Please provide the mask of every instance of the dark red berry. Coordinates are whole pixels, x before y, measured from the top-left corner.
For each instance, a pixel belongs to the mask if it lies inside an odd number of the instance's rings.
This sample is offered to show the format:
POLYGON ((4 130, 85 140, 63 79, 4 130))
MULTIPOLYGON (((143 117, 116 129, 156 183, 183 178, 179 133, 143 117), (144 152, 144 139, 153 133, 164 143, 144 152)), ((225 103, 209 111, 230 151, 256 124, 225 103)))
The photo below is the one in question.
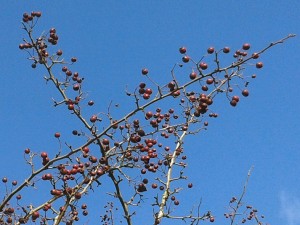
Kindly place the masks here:
POLYGON ((181 47, 180 49, 179 47, 179 51, 181 54, 185 54, 187 50, 186 47, 181 47))
POLYGON ((214 47, 210 47, 207 49, 207 53, 210 54, 214 53, 214 47))
POLYGON ((207 63, 203 62, 202 61, 199 65, 199 66, 202 70, 206 70, 208 67, 207 63))
POLYGON ((192 80, 196 78, 197 77, 197 73, 196 72, 192 72, 193 73, 190 73, 189 77, 191 78, 189 79, 193 79, 192 80))
POLYGON ((242 45, 243 50, 249 50, 250 48, 250 44, 249 43, 245 43, 244 45, 243 43, 243 47, 242 45))
POLYGON ((58 49, 60 50, 57 50, 56 55, 61 56, 63 54, 62 50, 58 49))
POLYGON ((242 92, 242 95, 246 97, 249 96, 249 91, 246 89, 245 88, 242 92))
POLYGON ((259 69, 263 67, 263 63, 261 62, 257 62, 256 64, 256 68, 258 68, 259 69))
POLYGON ((98 116, 94 115, 92 117, 91 115, 90 121, 93 123, 97 121, 97 117, 98 116))
POLYGON ((184 56, 183 58, 182 56, 182 60, 184 63, 188 63, 190 59, 190 57, 188 56, 184 56))
POLYGON ((145 75, 147 75, 149 71, 147 70, 149 69, 143 68, 142 70, 142 74, 145 75))
POLYGON ((229 53, 230 52, 230 48, 228 47, 224 47, 223 50, 224 53, 229 53))

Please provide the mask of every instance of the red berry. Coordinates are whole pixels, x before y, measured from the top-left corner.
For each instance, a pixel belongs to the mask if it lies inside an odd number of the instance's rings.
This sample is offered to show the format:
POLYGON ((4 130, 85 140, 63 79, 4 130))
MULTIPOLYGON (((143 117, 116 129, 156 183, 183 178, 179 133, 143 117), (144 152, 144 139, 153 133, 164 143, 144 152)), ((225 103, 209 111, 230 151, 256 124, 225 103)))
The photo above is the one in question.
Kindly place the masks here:
POLYGON ((80 192, 76 192, 75 194, 75 198, 78 199, 82 198, 81 197, 81 193, 80 192))
POLYGON ((56 55, 61 56, 63 54, 62 50, 58 49, 60 50, 57 50, 56 55))
POLYGON ((42 13, 39 11, 37 12, 35 12, 35 16, 37 17, 41 17, 42 13))
POLYGON ((74 110, 74 104, 68 104, 68 109, 70 110, 74 110))
POLYGON ((98 116, 94 115, 92 117, 91 115, 90 121, 93 123, 97 121, 97 117, 98 116))
POLYGON ((73 57, 71 58, 71 62, 73 62, 73 63, 77 61, 77 58, 73 57))
POLYGON ((107 139, 103 139, 102 141, 103 145, 109 145, 109 140, 107 139))
POLYGON ((146 118, 149 119, 153 116, 153 113, 150 111, 149 110, 146 114, 146 118))
POLYGON ((224 53, 229 53, 230 52, 230 48, 228 47, 224 47, 223 50, 224 53))
POLYGON ((9 180, 5 177, 3 179, 2 177, 2 182, 5 183, 9 180))
POLYGON ((90 100, 88 103, 89 107, 90 106, 94 105, 94 101, 90 100))
POLYGON ((28 148, 24 150, 25 154, 29 154, 30 153, 30 149, 28 148))
POLYGON ((213 83, 214 82, 213 78, 208 78, 206 81, 207 84, 209 85, 213 83))
POLYGON ((149 183, 148 182, 148 179, 145 178, 145 180, 144 178, 142 182, 145 184, 149 183))
POLYGON ((150 95, 146 93, 144 93, 143 96, 144 99, 146 100, 150 98, 150 95))
POLYGON ((210 222, 214 222, 215 221, 214 217, 210 217, 210 222))
POLYGON ((23 197, 19 194, 19 195, 16 196, 16 199, 19 200, 23 197))
POLYGON ((231 106, 235 107, 237 104, 238 103, 234 100, 231 100, 230 102, 231 106))
POLYGON ((184 63, 188 63, 190 59, 190 57, 188 56, 184 56, 183 58, 182 56, 182 60, 184 63))
POLYGON ((56 33, 56 29, 54 28, 52 28, 48 31, 51 33, 56 33))
POLYGON ((143 89, 144 87, 145 89, 146 85, 145 83, 141 83, 140 82, 139 87, 143 89))
POLYGON ((144 68, 143 70, 142 68, 142 73, 143 75, 147 75, 149 71, 147 70, 149 69, 144 68))
POLYGON ((180 90, 176 90, 178 91, 173 92, 172 96, 175 97, 176 97, 180 96, 180 90))
POLYGON ((60 133, 58 132, 56 132, 54 136, 56 137, 54 138, 59 138, 60 137, 60 133))
POLYGON ((65 66, 63 68, 62 66, 62 71, 65 72, 69 69, 65 66))
POLYGON ((243 44, 243 48, 242 46, 243 50, 247 50, 250 49, 250 44, 248 43, 243 44))
POLYGON ((242 95, 246 97, 249 96, 249 91, 246 89, 245 88, 242 92, 242 95))
POLYGON ((253 53, 252 55, 253 59, 255 59, 259 58, 259 54, 257 53, 253 53))
POLYGON ((33 212, 32 216, 32 220, 37 220, 35 219, 39 218, 40 215, 38 211, 34 211, 36 212, 33 212))
POLYGON ((239 102, 239 97, 238 96, 234 96, 233 95, 232 100, 236 100, 234 101, 239 102))
POLYGON ((175 200, 174 203, 174 205, 179 205, 179 201, 177 200, 175 200))
POLYGON ((261 62, 257 62, 256 64, 256 68, 258 68, 259 69, 263 67, 263 63, 261 62))
POLYGON ((192 80, 195 79, 197 77, 197 73, 193 72, 189 74, 191 75, 189 76, 191 80, 192 78, 192 80))
POLYGON ((155 189, 159 186, 155 183, 153 183, 152 186, 153 189, 155 189))
POLYGON ((80 88, 80 84, 77 83, 73 85, 73 89, 74 91, 78 91, 80 88))
POLYGON ((208 66, 205 62, 201 62, 199 65, 200 68, 204 70, 205 70, 209 67, 208 66))
POLYGON ((72 76, 72 71, 68 70, 66 72, 67 77, 68 76, 72 76))
POLYGON ((82 149, 85 153, 89 153, 89 148, 87 146, 82 149))
POLYGON ((208 88, 206 85, 202 86, 201 90, 202 89, 204 91, 208 91, 208 88))
POLYGON ((42 152, 41 155, 42 158, 45 159, 48 157, 47 153, 46 152, 42 152))
POLYGON ((210 54, 214 53, 214 47, 210 47, 207 49, 207 53, 210 54))
POLYGON ((179 51, 181 54, 185 54, 187 50, 186 47, 181 47, 180 49, 179 47, 179 51))
POLYGON ((193 186, 192 182, 191 184, 190 182, 188 185, 188 188, 192 188, 193 186))
POLYGON ((145 93, 151 95, 152 94, 152 90, 149 88, 148 87, 145 91, 145 93))

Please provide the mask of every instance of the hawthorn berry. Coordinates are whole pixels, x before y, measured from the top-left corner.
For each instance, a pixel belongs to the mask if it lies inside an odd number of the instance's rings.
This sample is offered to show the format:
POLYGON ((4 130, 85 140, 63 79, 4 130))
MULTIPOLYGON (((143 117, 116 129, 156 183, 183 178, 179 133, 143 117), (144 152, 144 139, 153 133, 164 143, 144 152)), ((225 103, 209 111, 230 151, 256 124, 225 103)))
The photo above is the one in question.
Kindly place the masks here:
POLYGON ((90 121, 90 122, 95 123, 97 121, 97 117, 98 116, 95 115, 91 116, 90 121))
POLYGON ((188 63, 190 59, 190 57, 188 56, 184 56, 183 58, 182 56, 182 60, 184 63, 188 63))
POLYGON ((146 100, 150 98, 150 95, 146 93, 144 93, 143 96, 144 99, 146 100))
POLYGON ((102 144, 105 145, 109 145, 109 140, 105 138, 105 139, 102 140, 102 144))
POLYGON ((155 189, 159 186, 155 183, 153 183, 152 186, 153 189, 155 189))
POLYGON ((224 53, 229 53, 230 52, 230 48, 228 47, 224 47, 223 50, 224 53))
POLYGON ((88 103, 89 107, 90 106, 94 105, 94 101, 90 100, 88 103))
POLYGON ((213 78, 208 78, 206 81, 206 82, 208 85, 213 84, 214 80, 213 78))
POLYGON ((246 89, 245 88, 242 92, 242 95, 246 97, 249 96, 249 91, 246 89))
POLYGON ((41 155, 42 158, 44 159, 48 157, 48 154, 46 152, 42 152, 41 155))
POLYGON ((57 132, 54 134, 55 138, 59 138, 60 137, 60 133, 58 132, 57 132))
POLYGON ((62 71, 65 72, 69 71, 68 70, 68 69, 65 65, 63 68, 62 66, 62 71))
POLYGON ((74 91, 78 91, 80 88, 80 84, 77 83, 73 85, 73 89, 74 91))
POLYGON ((192 72, 192 74, 191 72, 189 76, 191 80, 192 78, 192 80, 196 78, 197 76, 198 75, 194 72, 192 72))
POLYGON ((261 62, 257 62, 256 64, 256 68, 258 68, 259 69, 263 67, 263 63, 261 62))
POLYGON ((253 59, 255 59, 259 58, 259 54, 257 53, 253 53, 252 56, 253 59))
POLYGON ((74 104, 68 104, 68 109, 70 110, 74 110, 74 104))
POLYGON ((230 102, 231 106, 235 107, 237 104, 238 103, 234 100, 231 100, 230 102))
POLYGON ((60 50, 57 50, 56 55, 61 56, 63 54, 62 50, 58 49, 60 50))
POLYGON ((203 62, 202 61, 199 65, 199 66, 202 70, 206 70, 208 67, 207 63, 203 62))
POLYGON ((200 88, 204 91, 208 91, 208 87, 205 85, 200 88))
POLYGON ((210 54, 214 53, 214 47, 210 47, 207 49, 207 53, 210 54))
POLYGON ((242 45, 243 50, 249 50, 250 48, 250 44, 249 43, 245 43, 244 45, 243 43, 243 47, 242 45))
POLYGON ((233 95, 232 100, 236 100, 234 101, 239 102, 239 96, 234 96, 233 95))
POLYGON ((148 70, 147 68, 143 68, 142 70, 142 74, 145 75, 147 75, 149 71, 148 70))
POLYGON ((180 46, 179 51, 181 54, 185 54, 187 50, 186 47, 181 47, 180 46))

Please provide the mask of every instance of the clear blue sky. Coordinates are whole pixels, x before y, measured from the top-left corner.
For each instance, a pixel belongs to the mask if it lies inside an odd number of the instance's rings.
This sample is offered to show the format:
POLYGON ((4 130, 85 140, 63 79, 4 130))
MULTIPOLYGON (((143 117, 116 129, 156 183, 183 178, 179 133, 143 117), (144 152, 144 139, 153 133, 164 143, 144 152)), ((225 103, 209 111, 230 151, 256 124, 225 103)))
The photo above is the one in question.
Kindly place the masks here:
MULTIPOLYGON (((80 124, 65 110, 52 108, 51 99, 55 94, 51 85, 46 85, 42 77, 45 72, 39 68, 32 70, 24 52, 19 51, 18 46, 24 35, 19 24, 24 11, 40 10, 43 14, 38 26, 39 31, 47 30, 51 27, 56 27, 60 38, 59 47, 63 49, 66 56, 78 56, 76 68, 86 79, 85 88, 96 103, 97 111, 105 111, 111 99, 117 102, 129 101, 124 95, 124 90, 127 83, 132 90, 141 80, 140 73, 141 68, 148 67, 155 80, 163 79, 164 73, 168 76, 173 65, 181 59, 177 49, 184 44, 194 58, 200 58, 209 46, 239 48, 245 42, 251 43, 253 50, 259 50, 272 41, 278 40, 290 33, 300 34, 300 2, 295 0, 287 1, 280 0, 222 1, 110 1, 20 1, 12 0, 2 2, 0 15, 1 39, 0 49, 2 53, 0 62, 2 87, 0 100, 1 176, 7 176, 12 179, 23 180, 28 173, 23 158, 23 151, 27 146, 39 152, 44 150, 55 151, 57 143, 53 136, 53 132, 60 131, 68 143, 77 143, 69 132, 80 124)), ((298 52, 299 46, 299 36, 273 48, 262 57, 265 67, 257 72, 258 78, 249 85, 250 96, 234 108, 220 99, 213 108, 220 114, 218 119, 210 121, 209 130, 187 140, 185 148, 189 159, 187 173, 194 186, 182 199, 181 209, 188 212, 188 204, 202 198, 203 211, 212 210, 217 218, 215 224, 225 224, 223 214, 231 196, 240 194, 249 168, 254 166, 245 200, 259 209, 266 217, 266 221, 274 225, 278 224, 300 225, 300 165, 300 152, 299 85, 300 57, 298 52)), ((163 224, 171 224, 170 220, 163 224)))

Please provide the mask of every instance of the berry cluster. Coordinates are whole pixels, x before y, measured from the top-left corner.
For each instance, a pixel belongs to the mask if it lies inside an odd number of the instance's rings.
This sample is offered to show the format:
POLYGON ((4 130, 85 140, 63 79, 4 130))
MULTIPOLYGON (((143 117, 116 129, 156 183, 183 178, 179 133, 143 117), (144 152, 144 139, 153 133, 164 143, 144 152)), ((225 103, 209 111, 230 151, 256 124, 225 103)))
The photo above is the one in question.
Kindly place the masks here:
MULTIPOLYGON (((28 148, 24 149, 24 157, 27 164, 31 166, 32 172, 24 182, 19 184, 14 180, 8 189, 8 180, 5 176, 2 181, 6 188, 6 192, 0 205, 0 221, 4 224, 16 223, 23 224, 32 221, 47 225, 49 220, 57 224, 64 223, 70 225, 80 220, 80 213, 84 216, 88 216, 87 204, 82 202, 94 188, 105 184, 102 179, 110 180, 114 188, 113 200, 117 199, 122 209, 122 213, 127 224, 132 224, 132 208, 142 205, 146 198, 153 197, 154 224, 160 224, 163 218, 171 218, 170 212, 179 207, 182 202, 177 195, 181 190, 190 190, 193 185, 184 174, 184 170, 187 166, 186 160, 189 153, 184 147, 184 140, 187 135, 195 134, 208 127, 208 119, 219 117, 213 110, 214 98, 221 94, 225 94, 231 105, 236 106, 240 101, 239 93, 245 97, 250 96, 247 87, 249 80, 242 72, 250 61, 256 60, 265 51, 276 44, 281 43, 292 35, 285 38, 260 51, 249 54, 250 44, 246 43, 233 54, 234 61, 226 67, 221 67, 217 59, 214 63, 209 63, 210 57, 218 58, 219 54, 228 54, 231 50, 227 46, 218 51, 213 47, 208 47, 205 54, 198 62, 188 55, 186 47, 178 48, 182 62, 189 65, 187 75, 183 80, 176 78, 174 68, 171 72, 172 78, 165 84, 159 84, 152 79, 147 68, 142 68, 142 78, 150 81, 140 82, 132 93, 126 93, 135 103, 135 107, 125 115, 117 119, 113 118, 110 105, 107 112, 94 111, 94 100, 85 101, 88 95, 83 86, 84 78, 77 72, 72 72, 72 66, 78 59, 73 56, 68 62, 62 59, 63 51, 59 49, 52 50, 58 43, 59 38, 55 28, 51 28, 48 33, 37 38, 33 37, 32 31, 36 24, 37 19, 41 17, 41 12, 23 13, 23 27, 29 38, 19 45, 20 49, 29 53, 33 69, 39 64, 45 68, 48 74, 44 78, 52 83, 60 95, 60 100, 54 100, 54 106, 63 106, 82 123, 82 130, 73 129, 69 131, 84 144, 74 147, 68 144, 62 145, 64 136, 57 132, 53 134, 59 144, 58 150, 52 155, 46 151, 38 153, 28 148), (49 199, 42 204, 34 203, 27 204, 21 202, 22 197, 20 193, 24 187, 43 188, 48 188, 49 199), (64 77, 57 76, 54 70, 57 66, 64 77), (121 190, 126 181, 132 189, 121 190), (167 99, 171 107, 167 107, 162 103, 167 99), (177 183, 184 185, 177 189, 177 183), (12 201, 13 196, 17 202, 12 201)), ((189 220, 192 224, 197 223, 201 220, 215 221, 215 217, 208 211, 204 215, 189 213, 185 216, 176 217, 185 220, 189 220)), ((105 214, 101 216, 103 224, 108 224, 113 218, 114 203, 107 203, 105 214)), ((248 216, 248 220, 257 219, 257 211, 247 206, 251 210, 248 216)), ((263 62, 256 62, 255 66, 259 69, 263 67, 263 62)), ((235 215, 231 213, 225 215, 234 221, 235 215)), ((182 70, 186 68, 181 64, 176 64, 182 70)), ((234 198, 230 203, 241 202, 234 198)), ((234 207, 236 213, 240 205, 234 207)), ((255 78, 256 74, 249 77, 255 78)))

